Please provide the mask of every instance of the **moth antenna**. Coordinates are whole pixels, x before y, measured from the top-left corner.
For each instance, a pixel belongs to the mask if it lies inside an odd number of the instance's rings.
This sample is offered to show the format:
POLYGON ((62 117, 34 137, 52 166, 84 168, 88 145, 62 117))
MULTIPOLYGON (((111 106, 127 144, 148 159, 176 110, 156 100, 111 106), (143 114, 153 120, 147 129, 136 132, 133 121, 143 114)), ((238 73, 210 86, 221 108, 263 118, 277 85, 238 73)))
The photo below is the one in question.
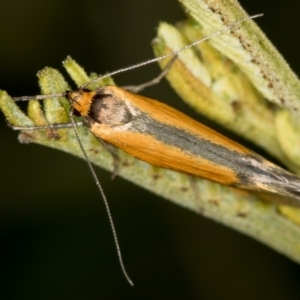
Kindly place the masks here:
POLYGON ((210 35, 203 38, 197 41, 183 47, 177 50, 161 56, 147 60, 137 64, 114 71, 100 77, 94 79, 80 86, 80 89, 86 88, 89 85, 99 81, 107 77, 108 77, 121 73, 128 71, 159 61, 168 57, 174 56, 185 50, 193 47, 203 42, 221 34, 249 20, 257 18, 263 16, 263 14, 255 14, 257 15, 250 16, 233 23, 224 29, 216 31, 210 35))
MULTIPOLYGON (((261 14, 258 14, 244 18, 238 21, 231 24, 224 29, 216 31, 210 35, 203 38, 197 41, 183 47, 177 50, 161 56, 147 60, 137 64, 131 65, 131 66, 116 70, 94 79, 82 85, 81 85, 79 89, 84 89, 89 85, 111 76, 128 71, 159 61, 168 57, 174 56, 180 53, 185 50, 193 47, 203 42, 221 34, 247 21, 263 16, 262 12, 261 14)), ((20 101, 28 101, 32 99, 41 100, 48 98, 55 97, 65 97, 65 92, 60 94, 43 95, 29 96, 15 97, 13 98, 15 102, 20 101)))
POLYGON ((87 163, 95 182, 102 197, 105 207, 109 221, 117 253, 120 266, 125 278, 131 286, 134 286, 134 284, 127 272, 124 264, 120 246, 116 230, 114 223, 109 205, 103 189, 99 181, 92 165, 89 159, 81 141, 79 135, 77 127, 73 117, 73 113, 71 109, 70 114, 70 118, 75 132, 76 138, 87 163))
MULTIPOLYGON (((114 243, 116 248, 118 258, 121 269, 125 278, 132 287, 134 284, 127 272, 124 264, 121 250, 116 230, 114 223, 109 205, 103 189, 91 163, 80 139, 77 127, 77 125, 81 123, 75 122, 73 116, 73 110, 71 107, 70 114, 71 126, 67 126, 73 128, 75 132, 76 138, 89 168, 98 189, 103 200, 109 221, 109 222, 113 236, 114 243)), ((44 95, 30 96, 18 97, 14 98, 14 101, 28 101, 32 99, 41 100, 48 98, 55 97, 62 97, 66 96, 66 92, 61 94, 44 95)), ((54 124, 56 125, 39 126, 38 125, 38 129, 44 129, 54 127, 57 129, 61 126, 61 128, 66 128, 65 124, 54 124)), ((25 127, 18 127, 14 126, 13 129, 16 130, 21 130, 25 127)), ((37 129, 36 125, 26 129, 32 130, 37 129)))
POLYGON ((54 98, 65 97, 66 95, 66 93, 61 93, 59 94, 55 94, 43 95, 27 96, 15 97, 13 98, 15 102, 20 101, 28 101, 33 99, 38 100, 43 100, 47 98, 54 98))

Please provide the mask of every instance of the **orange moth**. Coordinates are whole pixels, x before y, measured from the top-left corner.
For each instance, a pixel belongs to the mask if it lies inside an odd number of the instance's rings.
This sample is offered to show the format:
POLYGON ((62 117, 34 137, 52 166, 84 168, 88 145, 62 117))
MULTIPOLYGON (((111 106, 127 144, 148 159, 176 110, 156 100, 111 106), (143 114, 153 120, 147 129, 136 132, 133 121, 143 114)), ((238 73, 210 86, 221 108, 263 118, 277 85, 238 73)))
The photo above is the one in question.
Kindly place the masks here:
POLYGON ((65 95, 73 107, 83 118, 85 124, 96 137, 121 149, 132 156, 156 166, 169 169, 204 178, 223 184, 248 190, 271 193, 282 195, 282 202, 300 206, 300 178, 268 161, 254 152, 196 121, 164 103, 135 94, 116 86, 107 86, 94 91, 90 91, 86 89, 75 91, 67 91, 65 95))

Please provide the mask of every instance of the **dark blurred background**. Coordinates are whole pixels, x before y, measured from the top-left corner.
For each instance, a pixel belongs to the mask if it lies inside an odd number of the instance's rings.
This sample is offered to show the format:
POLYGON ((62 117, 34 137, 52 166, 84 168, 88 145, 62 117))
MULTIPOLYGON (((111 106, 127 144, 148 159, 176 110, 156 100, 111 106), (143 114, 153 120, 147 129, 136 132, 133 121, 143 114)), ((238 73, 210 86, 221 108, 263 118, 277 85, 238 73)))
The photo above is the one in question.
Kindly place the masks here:
MULTIPOLYGON (((255 299, 300 299, 299 266, 288 259, 252 239, 155 196, 119 178, 114 181, 109 180, 110 174, 97 168, 97 173, 104 187, 111 206, 118 232, 126 266, 135 283, 136 288, 130 288, 123 277, 119 267, 105 210, 85 162, 64 153, 35 145, 23 145, 18 143, 17 134, 7 127, 2 114, 0 120, 1 141, 0 228, 0 299, 255 299)), ((33 0, 25 1, 1 0, 0 5, 0 87, 15 96, 39 93, 35 73, 47 65, 62 70, 61 61, 69 54, 89 71, 104 72, 121 68, 153 57, 150 45, 159 21, 175 22, 185 17, 179 3, 174 0, 138 0, 80 1, 61 0, 43 1, 33 0)), ((298 26, 300 2, 296 0, 285 1, 281 0, 250 1, 242 0, 242 4, 249 14, 265 13, 264 17, 256 20, 276 46, 281 51, 296 73, 300 73, 298 26)), ((150 66, 118 76, 116 80, 119 85, 137 84, 153 78, 159 71, 157 66, 150 66)), ((189 112, 164 81, 163 83, 145 91, 146 95, 160 99, 189 112)))

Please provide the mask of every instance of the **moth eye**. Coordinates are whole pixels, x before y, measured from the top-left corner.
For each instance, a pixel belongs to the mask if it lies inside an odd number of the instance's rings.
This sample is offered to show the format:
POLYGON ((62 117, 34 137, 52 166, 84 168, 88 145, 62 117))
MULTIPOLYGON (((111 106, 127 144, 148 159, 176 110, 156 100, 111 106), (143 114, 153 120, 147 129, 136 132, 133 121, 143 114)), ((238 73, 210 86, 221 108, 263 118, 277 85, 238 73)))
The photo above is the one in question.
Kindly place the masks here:
POLYGON ((77 117, 80 117, 81 115, 78 110, 74 109, 73 110, 73 115, 77 117))

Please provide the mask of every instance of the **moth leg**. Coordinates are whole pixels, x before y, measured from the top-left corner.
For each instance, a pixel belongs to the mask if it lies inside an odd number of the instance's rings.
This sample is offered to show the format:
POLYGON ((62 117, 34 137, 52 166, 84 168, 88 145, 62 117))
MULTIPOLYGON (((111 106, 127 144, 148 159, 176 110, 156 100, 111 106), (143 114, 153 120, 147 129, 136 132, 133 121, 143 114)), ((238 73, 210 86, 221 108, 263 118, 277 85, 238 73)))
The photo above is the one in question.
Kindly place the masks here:
POLYGON ((137 93, 148 87, 158 84, 166 75, 169 71, 176 60, 177 59, 177 55, 176 55, 169 61, 167 65, 161 73, 156 77, 149 81, 139 85, 127 86, 123 86, 122 88, 131 92, 136 93, 137 93))
POLYGON ((112 181, 118 175, 120 167, 120 159, 118 155, 117 156, 116 148, 111 144, 107 142, 98 137, 97 136, 97 139, 103 147, 109 151, 112 156, 114 165, 114 168, 111 177, 112 181))
MULTIPOLYGON (((72 128, 74 127, 73 123, 64 123, 52 124, 41 126, 15 126, 11 124, 8 123, 8 126, 12 128, 14 130, 18 130, 22 131, 29 130, 49 129, 57 129, 68 128, 72 128)), ((82 122, 76 122, 75 125, 79 127, 80 126, 84 126, 84 123, 82 122)))

